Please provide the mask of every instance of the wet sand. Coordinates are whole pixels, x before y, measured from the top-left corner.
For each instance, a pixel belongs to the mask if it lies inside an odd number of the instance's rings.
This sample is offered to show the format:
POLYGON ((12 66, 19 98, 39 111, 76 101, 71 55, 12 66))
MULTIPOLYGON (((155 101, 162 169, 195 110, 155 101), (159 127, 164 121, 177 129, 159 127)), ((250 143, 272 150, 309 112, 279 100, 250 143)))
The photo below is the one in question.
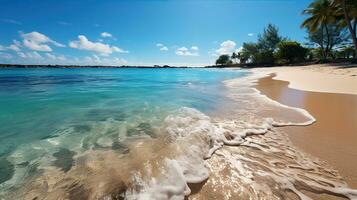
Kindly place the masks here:
POLYGON ((331 165, 338 171, 352 188, 357 188, 357 95, 345 94, 314 92, 293 89, 288 87, 289 81, 274 80, 271 76, 259 80, 256 88, 269 97, 279 102, 289 106, 299 107, 305 109, 313 115, 317 120, 314 124, 306 127, 288 127, 282 128, 288 135, 294 145, 311 155, 315 156, 331 165))

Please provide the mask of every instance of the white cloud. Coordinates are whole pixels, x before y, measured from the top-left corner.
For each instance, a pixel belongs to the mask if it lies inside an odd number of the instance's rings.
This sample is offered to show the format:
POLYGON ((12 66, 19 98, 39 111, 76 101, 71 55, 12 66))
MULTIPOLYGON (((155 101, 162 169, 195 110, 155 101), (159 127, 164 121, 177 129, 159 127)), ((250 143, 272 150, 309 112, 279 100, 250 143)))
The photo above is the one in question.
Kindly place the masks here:
POLYGON ((254 33, 249 33, 248 36, 250 37, 254 36, 254 33))
POLYGON ((43 57, 37 52, 31 52, 26 54, 30 57, 28 58, 39 59, 43 59, 43 57))
POLYGON ((22 50, 20 49, 21 45, 21 42, 17 41, 18 40, 13 40, 13 44, 10 44, 12 45, 6 47, 1 45, 0 46, 0 51, 4 51, 11 50, 18 52, 22 50))
POLYGON ((113 51, 121 53, 128 53, 128 51, 125 51, 115 46, 112 46, 113 51))
POLYGON ((78 62, 82 64, 93 65, 104 65, 115 66, 119 66, 124 65, 128 63, 125 59, 115 57, 113 58, 102 58, 96 55, 92 55, 94 56, 86 56, 83 60, 78 58, 76 59, 77 61, 78 62))
POLYGON ((102 32, 101 35, 101 37, 106 38, 112 38, 113 37, 112 34, 111 34, 107 32, 102 32))
POLYGON ((43 59, 43 57, 37 52, 31 52, 33 53, 29 53, 30 57, 31 57, 35 59, 43 59))
POLYGON ((27 59, 25 58, 28 58, 38 60, 42 60, 43 58, 38 52, 34 51, 32 52, 19 52, 17 53, 19 57, 27 59))
POLYGON ((128 63, 125 59, 119 58, 114 58, 110 60, 111 63, 115 65, 124 65, 128 63))
POLYGON ((10 59, 14 57, 10 54, 1 52, 0 53, 0 58, 6 59, 10 59))
POLYGON ((57 56, 56 59, 62 61, 68 60, 67 59, 65 56, 61 55, 59 56, 57 56))
POLYGON ((2 19, 1 21, 5 23, 14 24, 19 25, 23 24, 22 23, 16 20, 10 19, 2 19))
POLYGON ((68 22, 60 21, 56 23, 60 24, 59 25, 67 26, 71 26, 72 24, 68 22))
POLYGON ((199 49, 197 46, 193 46, 192 45, 191 50, 196 51, 200 50, 199 49))
POLYGON ((160 50, 161 51, 168 51, 169 50, 168 47, 164 46, 165 47, 161 47, 160 50))
POLYGON ((198 47, 194 46, 190 48, 192 49, 190 51, 189 49, 185 47, 181 47, 176 50, 176 54, 182 56, 199 56, 198 49, 198 47))
POLYGON ((17 46, 18 45, 12 44, 7 48, 9 49, 17 52, 22 50, 17 46))
POLYGON ((52 54, 48 53, 44 54, 49 58, 55 60, 56 58, 56 56, 52 54))
POLYGON ((17 40, 13 40, 13 44, 18 45, 16 46, 21 46, 21 42, 17 40))
MULTIPOLYGON (((31 52, 17 52, 17 56, 25 60, 29 63, 55 64, 66 64, 73 65, 104 66, 119 66, 126 65, 128 62, 124 59, 116 57, 101 57, 97 55, 88 56, 82 57, 66 56, 52 53, 48 52, 44 53, 40 53, 33 51, 31 52)), ((5 57, 3 56, 2 56, 0 51, 0 58, 5 57)))
POLYGON ((25 53, 21 52, 19 52, 17 53, 19 57, 24 58, 26 58, 27 57, 25 53))
POLYGON ((110 46, 110 45, 98 42, 94 42, 90 41, 83 35, 79 35, 78 38, 80 40, 75 41, 71 41, 68 45, 72 48, 83 50, 92 51, 98 53, 99 53, 103 56, 106 56, 113 53, 114 52, 124 53, 128 53, 128 51, 126 51, 115 46, 110 46))
POLYGON ((242 52, 243 48, 243 46, 240 47, 234 51, 237 53, 242 52))
POLYGON ((41 33, 34 31, 35 32, 27 33, 21 33, 21 37, 23 38, 23 45, 28 48, 32 50, 39 51, 45 51, 49 52, 53 50, 52 49, 48 44, 52 44, 58 47, 65 47, 65 45, 59 43, 51 39, 45 35, 41 33))
POLYGON ((20 49, 21 45, 21 42, 17 41, 18 40, 13 40, 13 44, 12 44, 8 47, 7 48, 14 51, 18 52, 22 50, 20 49))
POLYGON ((167 51, 170 49, 168 47, 161 43, 157 43, 156 46, 160 48, 158 49, 161 51, 167 51))
POLYGON ((34 51, 30 51, 32 52, 17 52, 18 59, 22 59, 24 61, 23 62, 35 64, 41 63, 42 64, 73 64, 76 62, 72 62, 74 61, 68 59, 63 55, 59 55, 47 52, 43 53, 41 53, 34 51))
POLYGON ((65 56, 61 55, 56 56, 56 55, 49 53, 44 54, 46 55, 46 57, 52 60, 65 61, 67 60, 65 56))
POLYGON ((230 40, 227 40, 225 41, 220 44, 220 48, 216 50, 216 53, 219 55, 230 54, 234 52, 235 51, 236 43, 234 41, 230 40))

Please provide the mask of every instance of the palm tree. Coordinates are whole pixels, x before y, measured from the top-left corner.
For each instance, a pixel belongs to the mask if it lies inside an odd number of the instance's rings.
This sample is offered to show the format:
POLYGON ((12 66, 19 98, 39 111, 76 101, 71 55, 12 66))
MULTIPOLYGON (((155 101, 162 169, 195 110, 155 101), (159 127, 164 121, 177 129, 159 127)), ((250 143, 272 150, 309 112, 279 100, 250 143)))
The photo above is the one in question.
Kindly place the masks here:
POLYGON ((357 1, 355 0, 334 0, 334 5, 336 5, 338 9, 336 10, 337 16, 343 17, 342 18, 344 22, 343 25, 348 27, 348 31, 349 30, 354 44, 355 50, 355 55, 357 55, 357 1))
POLYGON ((231 56, 232 62, 233 60, 236 64, 236 60, 238 57, 238 53, 234 52, 233 52, 231 56))
MULTIPOLYGON (((327 46, 329 46, 330 40, 330 34, 328 29, 328 25, 336 22, 336 12, 335 14, 336 9, 334 5, 331 0, 316 0, 308 6, 308 8, 303 11, 303 14, 309 15, 309 17, 302 23, 301 27, 304 28, 306 27, 309 31, 314 32, 315 32, 321 27, 323 31, 321 33, 323 38, 324 34, 326 34, 327 38, 327 46)), ((327 58, 329 52, 328 48, 325 49, 327 50, 323 52, 323 58, 327 58)))

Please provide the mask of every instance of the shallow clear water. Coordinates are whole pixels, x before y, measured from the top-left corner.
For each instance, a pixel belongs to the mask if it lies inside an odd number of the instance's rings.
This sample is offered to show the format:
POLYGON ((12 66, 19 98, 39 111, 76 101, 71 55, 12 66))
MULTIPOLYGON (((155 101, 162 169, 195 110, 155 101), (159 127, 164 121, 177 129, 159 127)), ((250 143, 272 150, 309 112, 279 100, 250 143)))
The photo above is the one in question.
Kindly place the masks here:
POLYGON ((34 160, 38 162, 46 162, 46 159, 40 160, 50 154, 54 157, 72 155, 67 150, 73 151, 110 146, 116 146, 110 139, 115 132, 122 131, 122 137, 127 137, 152 134, 155 124, 160 124, 167 115, 174 110, 184 106, 195 108, 205 113, 213 112, 221 104, 229 101, 224 94, 226 89, 222 83, 223 80, 244 76, 247 72, 233 70, 211 69, 97 69, 93 68, 71 69, 0 69, 0 157, 2 177, 0 183, 9 179, 13 174, 13 168, 19 168, 30 163, 34 160))

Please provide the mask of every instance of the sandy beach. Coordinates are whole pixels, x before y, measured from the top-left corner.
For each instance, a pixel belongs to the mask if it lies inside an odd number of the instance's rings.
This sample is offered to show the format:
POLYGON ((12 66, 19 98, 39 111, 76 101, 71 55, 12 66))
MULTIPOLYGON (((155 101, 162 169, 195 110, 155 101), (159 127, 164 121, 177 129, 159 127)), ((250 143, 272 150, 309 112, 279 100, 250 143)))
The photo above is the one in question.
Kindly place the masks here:
POLYGON ((349 185, 353 188, 357 188, 357 120, 357 69, 350 66, 339 66, 315 65, 314 66, 298 67, 282 67, 254 69, 254 71, 266 72, 271 74, 271 76, 259 79, 256 88, 269 97, 279 102, 289 106, 299 107, 305 109, 313 115, 317 121, 312 125, 304 127, 288 127, 282 128, 287 134, 294 145, 305 152, 325 161, 339 172, 349 185))

